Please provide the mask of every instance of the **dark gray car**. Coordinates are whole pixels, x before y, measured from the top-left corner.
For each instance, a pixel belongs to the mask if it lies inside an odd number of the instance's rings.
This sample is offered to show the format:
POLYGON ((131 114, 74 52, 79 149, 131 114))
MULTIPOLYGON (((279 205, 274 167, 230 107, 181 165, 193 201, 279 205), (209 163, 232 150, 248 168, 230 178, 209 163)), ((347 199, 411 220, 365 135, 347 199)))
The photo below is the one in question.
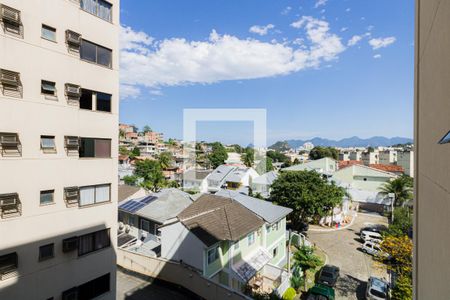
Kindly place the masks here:
POLYGON ((339 276, 340 268, 332 265, 326 265, 321 269, 317 283, 318 283, 326 285, 330 287, 334 287, 339 276))

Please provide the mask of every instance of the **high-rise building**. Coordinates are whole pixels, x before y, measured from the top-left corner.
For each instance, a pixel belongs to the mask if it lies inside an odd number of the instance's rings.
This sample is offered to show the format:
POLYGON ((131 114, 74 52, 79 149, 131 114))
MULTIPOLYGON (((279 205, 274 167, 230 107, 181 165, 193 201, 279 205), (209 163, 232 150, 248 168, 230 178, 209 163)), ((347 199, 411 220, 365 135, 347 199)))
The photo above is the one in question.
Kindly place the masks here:
POLYGON ((99 299, 115 299, 115 260, 117 200, 117 167, 119 79, 119 0, 58 0, 25 1, 11 0, 0 0, 0 272, 0 299, 89 299, 99 296, 99 299))
POLYGON ((404 171, 405 174, 409 176, 414 177, 414 152, 413 150, 409 150, 407 151, 399 151, 397 154, 397 165, 403 167, 404 171))
POLYGON ((450 224, 450 140, 449 136, 450 124, 450 57, 449 53, 450 45, 450 1, 426 0, 416 0, 415 74, 415 176, 414 249, 414 285, 415 299, 449 299, 450 291, 449 279, 450 261, 450 236, 449 232, 450 224))

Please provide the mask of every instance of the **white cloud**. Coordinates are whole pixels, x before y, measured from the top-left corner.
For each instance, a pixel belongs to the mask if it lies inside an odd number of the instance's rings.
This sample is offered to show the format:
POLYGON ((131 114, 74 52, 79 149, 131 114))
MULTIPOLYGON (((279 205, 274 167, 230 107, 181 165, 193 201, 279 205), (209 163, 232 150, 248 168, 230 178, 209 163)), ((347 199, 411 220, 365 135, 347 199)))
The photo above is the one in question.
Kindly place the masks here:
POLYGON ((348 30, 348 27, 343 27, 339 30, 342 32, 344 32, 348 30))
POLYGON ((363 37, 359 35, 355 35, 348 41, 347 46, 353 46, 357 44, 363 37))
POLYGON ((265 26, 254 25, 249 28, 249 32, 261 35, 262 36, 267 35, 267 34, 269 30, 274 28, 275 27, 273 24, 269 24, 265 26))
POLYGON ((289 13, 292 9, 292 7, 288 6, 281 12, 282 15, 286 15, 289 14, 289 13))
POLYGON ((315 7, 316 8, 321 7, 319 6, 324 6, 327 2, 329 0, 316 0, 315 7))
POLYGON ((141 92, 139 88, 135 86, 126 84, 121 84, 120 87, 120 98, 123 99, 131 98, 135 98, 139 96, 141 92))
POLYGON ((392 44, 396 41, 396 38, 394 37, 387 37, 385 38, 374 38, 369 40, 369 44, 372 46, 373 50, 386 47, 392 44))
POLYGON ((376 59, 382 58, 381 57, 381 55, 380 54, 376 54, 372 57, 376 59))
POLYGON ((348 8, 344 11, 349 12, 351 11, 351 8, 348 8))
POLYGON ((162 96, 163 94, 163 92, 161 90, 157 89, 153 89, 152 91, 151 89, 149 93, 152 95, 158 96, 162 96))
MULTIPOLYGON (((303 44, 298 46, 290 43, 264 42, 252 38, 242 39, 232 35, 220 35, 213 29, 208 40, 198 41, 189 41, 183 38, 172 38, 159 41, 152 41, 150 37, 137 39, 131 44, 127 43, 122 47, 120 55, 121 63, 121 83, 125 86, 124 95, 133 96, 137 93, 136 89, 129 88, 138 85, 154 89, 163 86, 172 86, 198 83, 203 84, 213 83, 226 80, 239 80, 261 78, 287 74, 310 68, 320 67, 323 63, 337 59, 339 54, 345 50, 345 46, 341 42, 340 37, 332 33, 327 22, 310 17, 302 17, 293 27, 300 29, 305 32, 305 40, 303 44)), ((137 36, 129 27, 128 30, 122 30, 122 35, 137 36)), ((130 41, 130 37, 124 36, 121 41, 130 41)))
POLYGON ((146 34, 145 32, 139 31, 137 32, 131 29, 131 27, 121 27, 120 41, 121 49, 124 50, 133 50, 137 52, 146 53, 148 52, 147 46, 149 46, 153 43, 154 39, 146 34))

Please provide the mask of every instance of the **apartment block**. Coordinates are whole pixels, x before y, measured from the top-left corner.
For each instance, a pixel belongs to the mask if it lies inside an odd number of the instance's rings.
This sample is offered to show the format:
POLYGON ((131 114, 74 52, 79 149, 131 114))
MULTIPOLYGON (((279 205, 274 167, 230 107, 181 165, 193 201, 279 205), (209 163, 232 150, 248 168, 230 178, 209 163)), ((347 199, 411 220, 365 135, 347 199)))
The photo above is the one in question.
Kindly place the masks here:
POLYGON ((113 0, 48 0, 34 1, 0 0, 0 169, 2 173, 0 184, 0 299, 115 299, 115 265, 117 198, 117 166, 119 79, 119 0, 113 0))
POLYGON ((361 160, 362 160, 364 165, 368 166, 371 164, 379 164, 379 152, 363 152, 361 155, 361 160))
POLYGON ((404 170, 404 173, 409 176, 414 177, 414 151, 399 151, 397 155, 397 165, 401 166, 404 170))
POLYGON ((449 178, 450 162, 450 117, 450 107, 449 103, 450 95, 450 58, 449 54, 450 44, 450 1, 424 0, 416 0, 415 62, 415 140, 414 145, 416 157, 414 158, 415 170, 414 237, 414 269, 413 273, 414 287, 414 299, 429 299, 438 300, 449 299, 450 289, 448 271, 450 267, 450 258, 449 254, 450 238, 448 231, 450 227, 450 182, 449 178))
POLYGON ((388 164, 393 164, 397 162, 397 151, 387 149, 389 150, 384 150, 379 152, 379 164, 390 165, 388 164))

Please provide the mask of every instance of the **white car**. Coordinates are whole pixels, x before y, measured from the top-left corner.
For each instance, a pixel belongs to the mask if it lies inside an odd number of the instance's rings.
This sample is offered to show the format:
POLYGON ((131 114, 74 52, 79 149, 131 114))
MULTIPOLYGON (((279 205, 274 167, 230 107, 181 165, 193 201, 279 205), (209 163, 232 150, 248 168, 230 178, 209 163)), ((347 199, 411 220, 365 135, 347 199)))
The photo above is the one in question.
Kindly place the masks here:
POLYGON ((372 241, 379 244, 380 243, 382 242, 382 235, 378 233, 369 231, 362 231, 360 236, 363 241, 372 241))
POLYGON ((381 253, 381 250, 379 244, 372 241, 367 241, 363 244, 362 249, 363 253, 364 252, 372 255, 375 256, 381 253))
POLYGON ((366 293, 366 299, 369 300, 384 300, 388 299, 389 289, 389 284, 385 281, 379 278, 374 277, 370 277, 368 281, 366 293))

